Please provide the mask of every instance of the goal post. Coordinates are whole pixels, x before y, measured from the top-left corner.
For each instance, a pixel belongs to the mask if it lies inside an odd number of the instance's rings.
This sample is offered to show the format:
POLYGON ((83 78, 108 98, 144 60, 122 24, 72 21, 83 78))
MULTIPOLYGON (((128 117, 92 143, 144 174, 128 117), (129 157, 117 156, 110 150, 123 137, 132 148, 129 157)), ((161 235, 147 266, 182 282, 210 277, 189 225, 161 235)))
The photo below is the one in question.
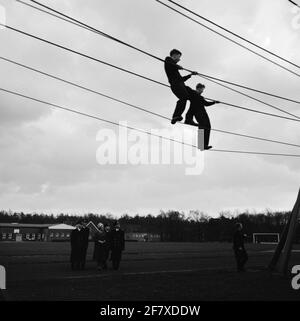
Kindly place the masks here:
POLYGON ((253 243, 258 244, 278 244, 280 239, 280 234, 278 233, 253 233, 253 243))

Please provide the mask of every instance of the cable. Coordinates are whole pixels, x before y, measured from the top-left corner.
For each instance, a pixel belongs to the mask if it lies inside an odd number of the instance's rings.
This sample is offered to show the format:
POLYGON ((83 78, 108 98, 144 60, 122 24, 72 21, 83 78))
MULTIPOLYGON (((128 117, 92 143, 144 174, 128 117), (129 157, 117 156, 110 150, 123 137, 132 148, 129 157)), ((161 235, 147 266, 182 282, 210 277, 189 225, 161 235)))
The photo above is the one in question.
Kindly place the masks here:
MULTIPOLYGON (((9 29, 27 36, 52 45, 59 48, 76 54, 81 56, 92 60, 103 64, 108 66, 122 71, 136 76, 147 80, 164 86, 169 88, 169 86, 163 83, 141 75, 123 68, 117 66, 103 61, 99 59, 69 48, 50 41, 39 37, 20 30, 4 24, 0 23, 0 25, 4 26, 9 29)), ((300 121, 300 119, 291 118, 278 115, 269 113, 265 113, 260 111, 254 110, 248 109, 250 108, 245 108, 245 110, 251 111, 253 112, 262 114, 279 118, 294 121, 300 121)), ((238 92, 242 94, 242 95, 246 95, 229 87, 226 87, 227 88, 236 92, 238 92)), ((264 104, 268 106, 273 106, 271 105, 263 102, 264 104)), ((258 101, 260 101, 255 98, 252 97, 254 100, 258 101)), ((294 115, 293 114, 294 117, 299 118, 298 116, 294 115)), ((224 87, 225 87, 224 85, 220 84, 218 84, 224 87)), ((247 95, 247 97, 251 97, 251 96, 247 95)), ((285 112, 286 113, 290 114, 291 113, 285 112)), ((234 107, 234 105, 231 106, 234 107)))
POLYGON ((130 74, 144 79, 164 86, 169 87, 169 86, 163 83, 147 77, 140 74, 138 74, 127 69, 123 68, 117 66, 106 62, 99 59, 83 53, 64 46, 58 44, 45 39, 34 35, 12 27, 11 26, 0 23, 0 25, 18 33, 22 34, 35 39, 46 43, 64 50, 68 51, 86 58, 108 66, 113 68, 130 74))
POLYGON ((148 134, 151 136, 155 136, 164 139, 176 142, 184 145, 194 147, 198 147, 196 146, 191 144, 187 144, 179 141, 155 134, 139 129, 132 127, 124 125, 108 120, 96 116, 81 112, 80 111, 65 107, 55 104, 38 99, 19 93, 2 88, 0 88, 1 91, 15 95, 24 98, 50 106, 59 109, 84 116, 94 119, 98 120, 114 125, 121 127, 124 127, 136 131, 148 134))
POLYGON ((300 5, 294 2, 295 1, 288 0, 288 1, 299 8, 300 8, 300 5))
POLYGON ((269 96, 280 99, 290 102, 298 104, 300 104, 300 101, 299 101, 285 97, 274 94, 257 89, 252 88, 247 86, 235 83, 219 78, 204 74, 200 73, 197 74, 200 76, 204 76, 204 77, 219 81, 225 83, 238 87, 251 91, 252 91, 269 96))
MULTIPOLYGON (((165 0, 167 1, 194 15, 203 20, 210 23, 215 26, 216 26, 222 30, 227 32, 236 37, 242 40, 271 55, 298 68, 300 68, 300 66, 283 57, 276 54, 275 53, 268 50, 245 38, 235 33, 230 30, 225 28, 209 19, 202 16, 191 10, 186 7, 185 7, 174 1, 170 0, 165 0)), ((289 1, 293 3, 293 2, 289 0, 289 1)))
POLYGON ((16 0, 16 2, 18 2, 22 4, 38 11, 42 12, 59 19, 67 22, 82 28, 87 30, 91 31, 91 29, 82 25, 83 24, 76 23, 71 20, 64 18, 58 15, 54 14, 50 12, 34 6, 21 0, 16 0))
MULTIPOLYGON (((251 96, 242 92, 232 88, 220 83, 219 82, 201 75, 199 74, 197 75, 201 77, 201 78, 206 79, 206 80, 214 83, 220 86, 230 90, 253 100, 261 103, 272 108, 280 111, 284 113, 294 117, 300 120, 300 117, 292 113, 290 113, 277 107, 272 104, 267 103, 261 100, 251 96)), ((225 105, 227 105, 232 107, 236 107, 238 106, 230 104, 223 102, 221 102, 225 105)))
POLYGON ((241 47, 247 50, 264 59, 285 70, 299 77, 300 77, 300 74, 299 74, 268 58, 243 45, 232 39, 209 27, 190 17, 172 7, 164 3, 159 0, 154 0, 157 2, 168 8, 173 11, 189 19, 190 20, 195 22, 205 28, 232 42, 241 47))
MULTIPOLYGON (((129 129, 147 134, 151 136, 155 136, 160 138, 182 144, 188 146, 196 148, 198 147, 195 145, 189 144, 172 139, 162 136, 146 131, 132 127, 124 125, 96 116, 81 112, 80 111, 65 107, 38 99, 29 96, 13 91, 2 88, 0 88, 1 91, 17 96, 41 103, 55 108, 63 110, 83 116, 102 121, 111 124, 121 127, 124 127, 129 129)), ((246 151, 224 150, 216 150, 215 148, 214 152, 224 152, 249 154, 262 155, 278 156, 295 157, 300 157, 300 155, 294 154, 269 153, 258 152, 246 151)))
MULTIPOLYGON (((115 98, 95 90, 93 90, 84 86, 64 79, 50 74, 34 68, 17 62, 7 58, 0 56, 0 59, 23 68, 27 69, 51 78, 68 84, 73 86, 84 90, 101 96, 106 98, 128 106, 145 112, 170 121, 171 119, 167 117, 157 113, 152 112, 149 110, 115 98)), ((284 145, 296 147, 300 147, 300 145, 288 143, 280 141, 267 139, 259 137, 251 136, 218 129, 210 129, 213 131, 243 137, 257 140, 270 142, 284 145)), ((180 123, 183 124, 185 123, 180 123)))
POLYGON ((208 151, 215 152, 221 152, 232 153, 247 154, 260 155, 277 156, 287 156, 300 157, 300 155, 284 154, 271 153, 257 152, 240 151, 232 150, 224 150, 212 149, 208 151))
MULTIPOLYGON (((116 41, 126 45, 134 49, 137 49, 145 54, 145 51, 139 49, 129 44, 122 41, 99 30, 75 19, 60 12, 49 7, 42 5, 44 4, 38 4, 56 12, 62 16, 57 15, 50 12, 34 6, 25 2, 20 0, 15 0, 18 2, 25 5, 54 17, 70 23, 87 30, 116 41), (63 17, 69 17, 67 19, 63 17)), ((249 87, 244 85, 240 85, 235 83, 211 76, 199 73, 199 74, 204 76, 210 78, 245 89, 263 94, 280 99, 295 103, 300 104, 300 101, 295 100, 263 91, 249 87)), ((163 60, 154 55, 152 55, 147 52, 152 57, 160 61, 164 61, 163 60)))
POLYGON ((140 52, 146 55, 161 61, 163 62, 164 60, 152 54, 134 46, 127 43, 121 40, 110 35, 92 27, 84 23, 69 16, 58 11, 43 4, 38 2, 39 1, 29 0, 32 2, 51 11, 64 17, 75 22, 78 26, 78 24, 82 25, 87 28, 99 34, 117 42, 140 52))

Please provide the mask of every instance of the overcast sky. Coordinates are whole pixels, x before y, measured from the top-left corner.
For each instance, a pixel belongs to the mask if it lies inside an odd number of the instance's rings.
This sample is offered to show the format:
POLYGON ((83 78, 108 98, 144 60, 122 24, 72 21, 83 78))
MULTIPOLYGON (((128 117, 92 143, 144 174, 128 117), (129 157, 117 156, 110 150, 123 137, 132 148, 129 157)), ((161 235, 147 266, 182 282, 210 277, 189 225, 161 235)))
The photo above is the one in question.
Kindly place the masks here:
MULTIPOLYGON (((187 164, 135 165, 130 164, 100 165, 95 158, 101 142, 96 140, 98 130, 111 129, 118 135, 117 127, 0 92, 0 209, 30 212, 64 213, 85 213, 89 212, 121 214, 157 214, 162 210, 174 209, 187 212, 196 209, 217 217, 220 211, 235 210, 290 210, 295 202, 300 183, 300 162, 298 158, 207 152, 203 157, 204 167, 202 175, 186 175, 187 164)), ((211 75, 299 100, 299 78, 252 54, 164 7, 153 0, 43 0, 44 3, 162 58, 168 55, 171 48, 179 48, 183 53, 180 65, 211 75)), ((173 114, 176 99, 169 89, 121 72, 8 30, 0 30, 0 56, 8 58, 80 84, 169 117, 173 114)), ((231 30, 300 65, 300 13, 286 0, 253 0, 249 1, 229 0, 185 0, 180 3, 231 30)), ((98 58, 163 82, 167 82, 162 63, 110 40, 44 14, 11 0, 0 0, 0 4, 5 8, 7 24, 98 58)), ((167 121, 5 62, 0 59, 0 87, 15 91, 116 122, 125 120, 129 126, 145 129, 184 130, 181 124, 173 126, 167 121)), ((213 128, 300 144, 299 123, 255 114, 217 104, 208 109, 213 128)), ((299 148, 261 142, 213 132, 211 136, 211 144, 218 149, 300 154, 299 148)), ((186 83, 193 87, 200 81, 206 84, 205 96, 263 111, 281 114, 268 107, 194 76, 186 83)), ((250 94, 300 116, 299 105, 252 93, 250 94)), ((300 69, 284 64, 298 73, 300 69)))

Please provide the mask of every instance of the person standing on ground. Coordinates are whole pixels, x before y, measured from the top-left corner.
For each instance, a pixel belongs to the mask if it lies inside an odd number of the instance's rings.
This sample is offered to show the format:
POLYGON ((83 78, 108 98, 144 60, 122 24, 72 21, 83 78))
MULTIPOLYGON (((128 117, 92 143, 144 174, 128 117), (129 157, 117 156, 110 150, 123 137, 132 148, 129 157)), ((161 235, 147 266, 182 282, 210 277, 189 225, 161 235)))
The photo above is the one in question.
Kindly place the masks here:
POLYGON ((105 237, 105 241, 106 239, 105 246, 105 261, 107 262, 108 258, 109 260, 109 256, 111 249, 111 229, 110 225, 106 223, 105 225, 104 223, 105 237))
POLYGON ((82 220, 82 230, 81 230, 83 242, 83 249, 80 266, 80 269, 84 270, 85 268, 87 252, 88 247, 89 243, 89 237, 90 231, 88 227, 87 228, 87 223, 88 223, 86 219, 82 220))
POLYGON ((248 260, 248 255, 244 246, 244 239, 245 235, 242 233, 243 225, 240 223, 236 223, 236 230, 233 236, 233 248, 237 265, 237 271, 240 272, 244 272, 245 270, 244 266, 248 260))
POLYGON ((122 251, 124 251, 125 247, 125 242, 124 231, 120 229, 120 224, 117 220, 114 224, 113 228, 110 235, 110 243, 111 255, 112 265, 114 270, 118 270, 119 268, 120 263, 122 255, 122 251))
POLYGON ((81 220, 76 223, 75 228, 71 233, 70 242, 71 240, 71 258, 70 256, 71 266, 72 270, 77 270, 81 269, 82 258, 83 256, 85 247, 84 242, 84 235, 82 232, 82 222, 81 220))
POLYGON ((106 246, 107 248, 106 241, 106 234, 103 223, 98 223, 97 227, 98 231, 96 232, 94 240, 95 244, 94 253, 94 259, 97 263, 97 268, 100 272, 103 268, 105 270, 107 269, 107 265, 106 260, 107 260, 106 253, 106 246))

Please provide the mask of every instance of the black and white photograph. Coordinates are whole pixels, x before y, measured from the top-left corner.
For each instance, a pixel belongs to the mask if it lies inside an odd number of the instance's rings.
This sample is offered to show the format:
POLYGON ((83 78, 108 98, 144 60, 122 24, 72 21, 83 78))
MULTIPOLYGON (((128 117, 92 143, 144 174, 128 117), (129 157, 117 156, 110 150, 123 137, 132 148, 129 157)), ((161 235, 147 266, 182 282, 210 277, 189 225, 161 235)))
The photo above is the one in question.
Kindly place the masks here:
POLYGON ((76 303, 92 302, 94 321, 106 317, 128 319, 147 317, 204 317, 205 308, 210 307, 210 315, 222 312, 218 304, 232 307, 227 316, 234 317, 237 304, 286 303, 300 302, 300 0, 281 0, 0 0, 0 308, 14 304, 9 310, 19 311, 17 303, 74 303, 68 310, 75 317, 77 311, 92 311, 76 303))

